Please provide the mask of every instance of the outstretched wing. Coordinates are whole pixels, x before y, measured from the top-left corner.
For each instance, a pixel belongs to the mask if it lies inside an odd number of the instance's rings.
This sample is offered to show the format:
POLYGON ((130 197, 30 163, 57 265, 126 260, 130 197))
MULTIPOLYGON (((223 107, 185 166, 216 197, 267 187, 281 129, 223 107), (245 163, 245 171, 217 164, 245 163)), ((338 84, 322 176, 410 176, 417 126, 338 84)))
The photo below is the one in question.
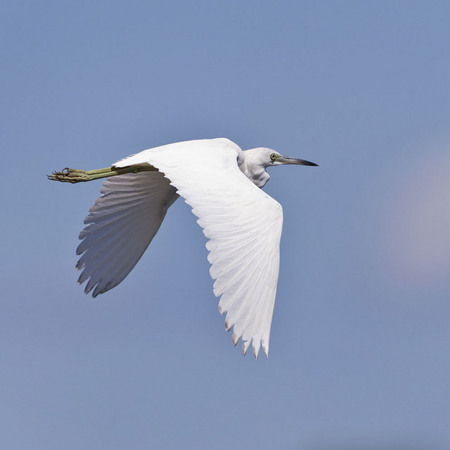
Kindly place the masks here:
POLYGON ((175 189, 163 175, 156 171, 147 171, 134 174, 133 173, 112 177, 105 180, 101 189, 102 195, 96 200, 84 222, 86 226, 78 237, 82 240, 77 249, 77 254, 82 255, 76 266, 82 272, 78 280, 79 285, 88 280, 84 291, 88 293, 93 289, 93 297, 112 289, 124 279, 136 264, 150 243, 160 226, 170 205, 175 201, 178 196, 175 189))
POLYGON ((234 345, 242 338, 244 355, 252 341, 254 356, 258 357, 261 344, 267 356, 269 347, 269 340, 279 269, 279 248, 283 219, 281 206, 250 181, 240 170, 237 163, 241 150, 228 139, 215 139, 179 143, 148 150, 115 163, 115 167, 123 167, 136 164, 149 163, 165 174, 177 191, 193 209, 208 241, 207 248, 210 252, 208 258, 212 266, 210 272, 214 280, 214 295, 220 296, 219 309, 222 314, 227 313, 225 323, 227 330, 234 326, 233 341, 234 345))

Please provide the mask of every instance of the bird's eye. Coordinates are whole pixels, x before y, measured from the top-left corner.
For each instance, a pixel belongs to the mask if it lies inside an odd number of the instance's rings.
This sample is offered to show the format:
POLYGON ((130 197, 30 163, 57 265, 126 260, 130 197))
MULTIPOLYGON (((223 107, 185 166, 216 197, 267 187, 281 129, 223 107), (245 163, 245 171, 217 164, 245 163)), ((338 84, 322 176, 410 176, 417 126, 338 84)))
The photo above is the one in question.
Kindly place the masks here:
POLYGON ((274 161, 278 158, 277 157, 276 153, 272 153, 270 156, 271 160, 274 161))

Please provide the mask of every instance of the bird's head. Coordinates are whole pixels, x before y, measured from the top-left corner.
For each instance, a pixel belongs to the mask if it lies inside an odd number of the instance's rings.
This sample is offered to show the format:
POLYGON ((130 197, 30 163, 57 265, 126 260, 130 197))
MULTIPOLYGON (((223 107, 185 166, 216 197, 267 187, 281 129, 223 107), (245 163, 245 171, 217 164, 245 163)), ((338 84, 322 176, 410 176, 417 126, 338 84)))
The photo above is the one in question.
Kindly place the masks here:
POLYGON ((271 149, 267 148, 261 148, 260 152, 262 159, 262 163, 265 168, 272 166, 283 165, 298 165, 313 166, 317 166, 317 164, 306 160, 284 156, 277 152, 271 149))
POLYGON ((284 156, 273 149, 261 147, 260 148, 256 148, 245 151, 245 160, 248 166, 259 166, 265 169, 272 166, 283 165, 296 165, 313 166, 317 166, 317 164, 306 160, 284 156))
POLYGON ((240 165, 241 170, 246 174, 248 178, 252 181, 259 187, 263 187, 264 185, 270 178, 266 171, 267 167, 282 165, 293 165, 318 166, 315 163, 301 159, 284 156, 274 150, 267 148, 261 147, 244 151, 244 160, 242 165, 240 165))

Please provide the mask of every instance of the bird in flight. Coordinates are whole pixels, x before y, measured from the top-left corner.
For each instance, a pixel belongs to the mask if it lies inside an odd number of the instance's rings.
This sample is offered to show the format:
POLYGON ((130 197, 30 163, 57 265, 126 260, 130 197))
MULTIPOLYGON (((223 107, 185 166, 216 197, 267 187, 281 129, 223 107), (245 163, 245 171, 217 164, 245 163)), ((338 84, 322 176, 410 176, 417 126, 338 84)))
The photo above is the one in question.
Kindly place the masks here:
POLYGON ((241 338, 244 356, 251 344, 256 359, 261 347, 268 357, 270 332, 279 271, 279 250, 283 219, 282 206, 261 189, 270 178, 266 169, 272 166, 292 164, 310 166, 318 166, 312 162, 288 157, 268 148, 256 148, 244 151, 236 144, 224 138, 180 142, 149 149, 122 159, 108 168, 86 171, 66 168, 49 176, 51 180, 74 183, 106 178, 100 191, 102 195, 96 200, 84 222, 86 226, 78 236, 81 241, 75 253, 81 255, 75 267, 81 271, 78 284, 86 283, 85 294, 92 292, 93 297, 106 292, 121 283, 137 263, 157 232, 170 206, 180 195, 191 207, 207 239, 208 259, 211 265, 210 274, 214 280, 213 291, 219 298, 219 312, 226 315, 225 326, 227 331, 233 328, 232 342, 235 346, 241 338))

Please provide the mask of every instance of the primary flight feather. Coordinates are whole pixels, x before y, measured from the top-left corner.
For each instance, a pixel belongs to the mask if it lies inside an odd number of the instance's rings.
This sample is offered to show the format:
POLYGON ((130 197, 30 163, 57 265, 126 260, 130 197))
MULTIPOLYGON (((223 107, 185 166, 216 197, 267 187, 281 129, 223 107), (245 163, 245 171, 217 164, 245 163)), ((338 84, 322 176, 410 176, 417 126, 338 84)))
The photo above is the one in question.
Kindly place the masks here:
POLYGON ((226 315, 225 326, 227 330, 233 329, 233 345, 242 338, 244 355, 252 343, 253 354, 257 357, 261 346, 268 356, 270 330, 276 293, 279 268, 279 249, 283 218, 281 205, 261 190, 269 178, 266 168, 284 164, 317 165, 308 161, 285 157, 268 148, 257 148, 244 151, 228 139, 219 139, 186 141, 149 149, 123 159, 108 168, 90 171, 70 169, 53 173, 49 179, 74 183, 107 177, 101 189, 101 195, 91 208, 79 237, 81 242, 77 249, 80 258, 76 266, 81 272, 78 283, 86 282, 85 291, 94 297, 115 287, 125 278, 138 261, 159 229, 168 209, 178 197, 182 196, 191 207, 207 239, 208 259, 211 264, 210 274, 214 280, 214 295, 220 296, 219 311, 226 315))

